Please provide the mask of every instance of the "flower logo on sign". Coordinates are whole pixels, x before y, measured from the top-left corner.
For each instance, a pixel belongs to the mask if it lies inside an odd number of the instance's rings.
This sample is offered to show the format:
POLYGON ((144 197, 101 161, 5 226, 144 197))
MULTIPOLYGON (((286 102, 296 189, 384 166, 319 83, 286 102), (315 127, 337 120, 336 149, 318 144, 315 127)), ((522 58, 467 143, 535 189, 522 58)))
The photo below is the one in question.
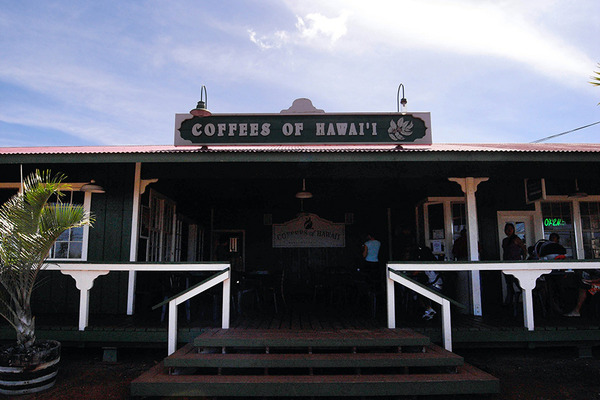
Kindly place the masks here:
POLYGON ((408 136, 412 134, 413 123, 410 121, 404 121, 404 118, 400 118, 397 123, 393 120, 390 121, 390 127, 388 128, 388 132, 391 139, 395 141, 400 140, 404 140, 408 136))

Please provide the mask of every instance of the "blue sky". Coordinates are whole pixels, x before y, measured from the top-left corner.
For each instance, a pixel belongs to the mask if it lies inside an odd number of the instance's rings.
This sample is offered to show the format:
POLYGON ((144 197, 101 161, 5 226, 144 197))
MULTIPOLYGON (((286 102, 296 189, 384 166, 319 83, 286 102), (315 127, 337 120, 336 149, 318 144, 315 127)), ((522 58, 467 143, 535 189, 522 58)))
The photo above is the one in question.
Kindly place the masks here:
MULTIPOLYGON (((303 1, 58 1, 0 0, 0 146, 159 144, 173 144, 174 114, 190 111, 199 100, 201 85, 207 86, 209 109, 214 113, 276 113, 289 107, 295 98, 309 97, 315 106, 328 112, 373 112, 396 111, 398 85, 403 82, 409 111, 431 111, 433 142, 438 143, 473 143, 528 142, 600 121, 600 88, 588 83, 600 60, 600 1, 506 0, 435 0, 357 1, 353 0, 303 1)), ((556 138, 548 142, 600 143, 600 124, 556 138)))

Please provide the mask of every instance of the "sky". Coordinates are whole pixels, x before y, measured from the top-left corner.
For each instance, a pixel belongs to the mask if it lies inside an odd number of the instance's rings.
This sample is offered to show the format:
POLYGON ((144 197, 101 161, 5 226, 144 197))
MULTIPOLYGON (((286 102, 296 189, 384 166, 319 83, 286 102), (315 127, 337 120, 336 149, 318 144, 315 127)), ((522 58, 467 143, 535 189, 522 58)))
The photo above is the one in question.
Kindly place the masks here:
MULTIPOLYGON (((310 98, 316 108, 331 112, 397 112, 398 90, 402 83, 409 112, 431 112, 433 143, 527 143, 600 121, 600 88, 589 83, 595 71, 600 71, 600 0, 405 0, 383 1, 333 0, 105 1, 0 0, 0 146, 55 146, 173 144, 175 114, 189 112, 200 99, 202 86, 206 86, 208 108, 213 113, 277 113, 290 107, 295 98, 310 98)), ((600 143, 600 124, 545 141, 549 143, 600 143)))

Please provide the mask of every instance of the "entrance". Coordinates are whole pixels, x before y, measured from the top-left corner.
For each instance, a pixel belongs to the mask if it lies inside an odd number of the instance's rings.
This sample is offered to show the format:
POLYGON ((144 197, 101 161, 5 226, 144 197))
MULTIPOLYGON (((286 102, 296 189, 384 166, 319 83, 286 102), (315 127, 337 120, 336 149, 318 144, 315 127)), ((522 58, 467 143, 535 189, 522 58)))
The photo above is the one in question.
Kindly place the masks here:
MULTIPOLYGON (((524 243, 527 248, 535 244, 534 223, 534 212, 520 211, 498 211, 498 233, 499 253, 502 260, 503 258, 502 240, 506 237, 504 230, 506 224, 511 223, 515 226, 515 233, 524 243)), ((502 295, 505 303, 511 302, 515 301, 514 297, 520 288, 515 287, 514 278, 505 275, 502 281, 502 295)))
POLYGON ((212 235, 213 240, 211 261, 222 261, 231 262, 232 271, 245 271, 245 230, 213 230, 212 235))
POLYGON ((531 246, 535 244, 534 223, 534 211, 498 211, 498 224, 499 252, 503 260, 502 242, 505 237, 504 228, 507 223, 512 223, 515 227, 515 234, 521 238, 527 247, 531 246))

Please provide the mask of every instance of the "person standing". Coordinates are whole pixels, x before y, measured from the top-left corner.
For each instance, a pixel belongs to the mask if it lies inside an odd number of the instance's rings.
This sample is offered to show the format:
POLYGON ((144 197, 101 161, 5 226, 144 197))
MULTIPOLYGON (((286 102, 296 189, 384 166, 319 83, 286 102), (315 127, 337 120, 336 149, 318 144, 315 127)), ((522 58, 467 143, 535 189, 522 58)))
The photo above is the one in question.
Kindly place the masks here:
POLYGON ((373 267, 374 265, 379 263, 379 251, 381 246, 381 242, 376 239, 372 234, 367 234, 365 243, 363 245, 363 257, 366 263, 372 263, 373 267))
POLYGON ((507 223, 505 226, 504 231, 506 235, 502 242, 503 256, 503 260, 522 260, 527 258, 528 254, 527 249, 524 242, 520 237, 516 235, 514 225, 511 223, 507 223))
MULTIPOLYGON (((506 261, 523 260, 527 258, 528 254, 526 246, 522 239, 515 234, 515 226, 511 223, 507 223, 505 226, 504 231, 506 235, 502 242, 503 256, 503 260, 506 261)), ((506 286, 506 296, 503 303, 507 305, 512 303, 514 307, 515 287, 519 284, 513 275, 503 274, 506 286)))
POLYGON ((453 245, 452 251, 454 260, 461 261, 468 261, 468 249, 467 230, 463 228, 460 232, 460 237, 456 239, 453 245))
POLYGON ((380 268, 379 257, 379 251, 381 246, 381 242, 377 240, 373 234, 369 233, 366 237, 366 240, 363 245, 363 257, 364 273, 366 274, 370 287, 374 290, 377 297, 379 297, 383 291, 385 280, 384 270, 380 268))

